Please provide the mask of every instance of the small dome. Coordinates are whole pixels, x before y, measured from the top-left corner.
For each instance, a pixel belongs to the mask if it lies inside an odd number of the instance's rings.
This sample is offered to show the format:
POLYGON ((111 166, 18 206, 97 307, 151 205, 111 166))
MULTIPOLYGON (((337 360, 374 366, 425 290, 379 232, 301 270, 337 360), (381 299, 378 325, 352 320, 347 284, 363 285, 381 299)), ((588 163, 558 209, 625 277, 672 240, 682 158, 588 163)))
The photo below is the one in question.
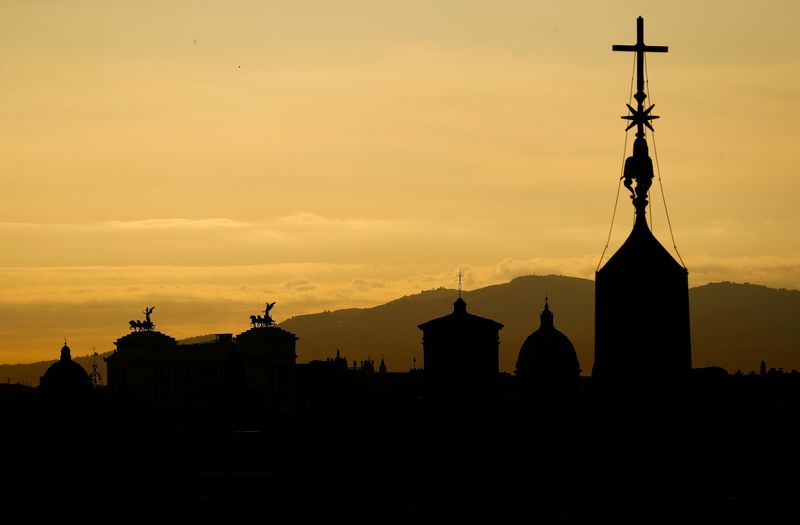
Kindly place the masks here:
POLYGON ((530 334, 521 347, 516 367, 516 373, 519 377, 533 380, 562 381, 574 379, 579 376, 580 370, 576 352, 573 345, 567 336, 554 327, 553 316, 546 299, 545 306, 540 316, 541 322, 539 329, 530 334))
POLYGON ((71 360, 71 351, 67 344, 66 340, 66 338, 63 346, 61 350, 61 360, 71 360))
POLYGON ((60 360, 51 365, 40 379, 40 386, 47 397, 62 397, 70 398, 85 394, 92 390, 92 382, 90 377, 82 366, 71 359, 71 352, 65 341, 64 345, 61 350, 60 360))
POLYGON ((467 310, 466 309, 466 302, 460 297, 453 303, 454 309, 454 313, 457 314, 466 314, 467 310))

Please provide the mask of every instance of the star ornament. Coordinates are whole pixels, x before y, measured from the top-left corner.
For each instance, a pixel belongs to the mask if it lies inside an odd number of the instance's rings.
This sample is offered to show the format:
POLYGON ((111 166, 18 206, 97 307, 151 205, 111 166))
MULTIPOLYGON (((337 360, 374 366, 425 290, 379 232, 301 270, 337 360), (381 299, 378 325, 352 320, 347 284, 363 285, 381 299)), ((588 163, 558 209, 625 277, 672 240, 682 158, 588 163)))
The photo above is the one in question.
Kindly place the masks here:
POLYGON ((661 117, 649 114, 654 107, 654 104, 645 110, 641 111, 633 108, 630 104, 626 104, 632 115, 622 116, 622 119, 630 120, 631 122, 626 129, 626 131, 639 124, 643 124, 648 127, 651 131, 655 131, 649 121, 660 118, 661 117))

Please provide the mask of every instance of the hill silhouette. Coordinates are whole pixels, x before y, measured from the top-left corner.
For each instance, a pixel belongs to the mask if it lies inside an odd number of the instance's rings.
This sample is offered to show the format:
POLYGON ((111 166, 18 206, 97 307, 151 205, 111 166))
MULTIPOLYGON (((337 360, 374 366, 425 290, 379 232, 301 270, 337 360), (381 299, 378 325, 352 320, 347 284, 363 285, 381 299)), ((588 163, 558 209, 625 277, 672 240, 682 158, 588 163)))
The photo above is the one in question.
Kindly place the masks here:
MULTIPOLYGON (((787 370, 800 369, 800 292, 744 283, 721 282, 690 289, 690 304, 694 367, 717 365, 732 371, 740 369, 746 372, 757 369, 762 358, 771 367, 781 367, 787 370)), ((421 367, 421 332, 415 327, 420 323, 450 312, 458 291, 441 288, 407 296, 373 308, 343 310, 298 316, 284 321, 280 326, 299 335, 298 350, 300 361, 331 357, 338 347, 349 360, 385 357, 390 370, 403 371, 410 369, 413 355, 421 367)), ((522 342, 538 325, 546 293, 549 297, 557 328, 569 336, 575 347, 585 376, 591 370, 594 348, 594 282, 586 279, 550 275, 518 277, 509 282, 462 293, 469 311, 502 323, 500 353, 501 369, 512 372, 522 342)))
POLYGON ((743 371, 757 370, 761 359, 765 360, 768 368, 800 369, 800 291, 773 288, 747 283, 719 282, 690 289, 690 300, 693 348, 693 359, 696 366, 719 365, 731 371, 739 369, 743 371))
MULTIPOLYGON (((769 368, 800 369, 800 291, 773 288, 746 283, 719 282, 690 289, 693 367, 719 365, 732 372, 757 370, 761 360, 765 360, 769 368)), ((334 356, 337 347, 350 362, 371 357, 378 361, 384 356, 390 371, 406 371, 412 367, 412 358, 416 356, 418 368, 422 366, 421 332, 416 328, 419 323, 450 313, 457 290, 441 288, 406 296, 372 308, 347 309, 297 316, 280 323, 281 327, 298 335, 298 363, 334 356)), ((571 338, 585 376, 590 371, 593 360, 594 316, 594 282, 586 279, 550 275, 518 277, 508 282, 462 293, 471 313, 493 319, 506 325, 501 332, 500 358, 502 371, 513 371, 520 346, 526 337, 539 326, 539 316, 547 293, 555 319, 555 326, 571 338)), ((0 381, 27 382, 35 386, 53 360, 27 364, 0 365, 0 381)), ((75 358, 87 371, 91 371, 92 356, 81 356, 75 358)), ((105 378, 105 363, 98 357, 99 370, 105 378)))
MULTIPOLYGON (((385 358, 390 371, 406 371, 412 367, 412 358, 416 355, 418 368, 422 366, 421 333, 417 325, 428 320, 450 313, 457 295, 457 290, 441 288, 407 296, 373 308, 342 310, 294 317, 281 323, 281 327, 297 334, 300 338, 297 345, 301 360, 329 357, 339 348, 346 358, 360 360, 370 356, 375 359, 385 358)), ((500 348, 501 370, 513 370, 519 348, 526 337, 537 328, 546 292, 550 297, 557 328, 569 335, 578 350, 581 363, 590 363, 593 352, 593 281, 561 276, 530 276, 517 278, 506 284, 496 285, 462 293, 469 312, 501 322, 506 326, 500 333, 501 344, 500 348)))

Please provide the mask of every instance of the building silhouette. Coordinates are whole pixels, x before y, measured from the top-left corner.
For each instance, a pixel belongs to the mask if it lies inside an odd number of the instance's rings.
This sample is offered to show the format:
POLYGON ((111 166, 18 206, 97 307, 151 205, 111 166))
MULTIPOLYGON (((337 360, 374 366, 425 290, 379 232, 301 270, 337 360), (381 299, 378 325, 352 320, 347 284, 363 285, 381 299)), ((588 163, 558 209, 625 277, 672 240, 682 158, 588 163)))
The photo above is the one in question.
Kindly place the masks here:
POLYGON ((60 404, 66 404, 87 399, 91 393, 93 386, 90 376, 80 364, 72 360, 71 351, 65 341, 60 353, 60 359, 50 366, 40 378, 40 391, 43 399, 60 404))
POLYGON ((516 364, 515 372, 518 378, 521 396, 527 400, 559 400, 571 397, 574 393, 581 370, 575 349, 569 338, 554 327, 554 318, 546 298, 544 308, 540 315, 540 327, 528 336, 522 344, 516 364))
POLYGON ((318 416, 322 415, 346 418, 392 417, 408 413, 416 408, 420 398, 419 371, 397 372, 389 372, 383 357, 380 366, 376 369, 374 361, 369 357, 365 360, 353 360, 351 366, 349 361, 337 348, 335 356, 298 364, 296 368, 297 374, 298 410, 304 414, 318 416))
POLYGON ((633 46, 613 46, 616 51, 635 51, 637 55, 637 108, 629 107, 632 114, 622 117, 631 121, 629 128, 637 127, 632 155, 625 160, 623 178, 635 210, 635 219, 632 231, 626 241, 596 274, 595 319, 595 357, 592 375, 597 384, 609 387, 623 387, 632 383, 652 385, 686 380, 691 369, 691 347, 689 317, 688 270, 674 259, 655 237, 648 226, 646 214, 649 192, 654 174, 644 128, 653 129, 650 120, 658 117, 651 114, 652 106, 646 109, 643 103, 647 96, 644 91, 644 52, 667 52, 667 47, 644 45, 643 20, 640 16, 637 23, 637 44, 633 46))
POLYGON ((180 341, 153 329, 138 330, 121 337, 114 343, 116 348, 112 354, 105 358, 107 365, 108 386, 115 397, 162 406, 215 403, 230 396, 232 392, 248 392, 257 396, 266 407, 279 409, 292 408, 296 402, 295 351, 297 336, 270 323, 255 324, 252 328, 235 336, 231 334, 215 334, 191 338, 180 341))
POLYGON ((257 326, 235 336, 235 348, 242 361, 245 383, 261 395, 268 407, 281 409, 296 406, 296 342, 298 338, 295 334, 274 326, 257 326))
POLYGON ((499 372, 499 332, 504 325, 493 320, 468 313, 466 302, 459 296, 455 302, 453 312, 445 316, 422 323, 418 327, 423 333, 422 343, 423 349, 425 391, 428 399, 433 402, 442 401, 474 400, 488 397, 492 394, 499 372))
MULTIPOLYGON (((189 391, 197 391, 197 371, 199 367, 195 360, 196 356, 192 356, 193 366, 189 368, 187 356, 180 355, 177 345, 177 340, 163 333, 156 331, 139 331, 122 336, 114 342, 116 348, 111 355, 106 357, 108 386, 116 398, 131 399, 147 404, 164 404, 179 403, 191 397, 189 391)), ((212 371, 210 381, 221 380, 222 369, 212 371)), ((212 368, 217 363, 211 363, 212 368)))

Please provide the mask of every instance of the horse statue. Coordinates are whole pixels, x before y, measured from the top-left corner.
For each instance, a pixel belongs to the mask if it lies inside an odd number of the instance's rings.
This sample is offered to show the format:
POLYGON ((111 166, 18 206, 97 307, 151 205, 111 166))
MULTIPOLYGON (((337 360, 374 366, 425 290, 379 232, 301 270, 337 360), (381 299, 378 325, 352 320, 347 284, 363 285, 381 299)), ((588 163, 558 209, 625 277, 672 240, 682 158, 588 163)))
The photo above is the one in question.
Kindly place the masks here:
POLYGON ((145 321, 137 320, 133 320, 129 321, 130 330, 139 332, 142 331, 154 331, 155 326, 150 317, 155 308, 154 306, 150 307, 146 307, 144 312, 145 316, 145 321))
POLYGON ((263 318, 260 316, 252 315, 250 316, 251 326, 254 327, 259 326, 263 324, 263 318))
POLYGON ((267 302, 264 311, 264 316, 258 315, 250 315, 250 322, 252 327, 270 327, 275 325, 274 321, 271 317, 269 313, 275 305, 275 301, 271 303, 267 302))

